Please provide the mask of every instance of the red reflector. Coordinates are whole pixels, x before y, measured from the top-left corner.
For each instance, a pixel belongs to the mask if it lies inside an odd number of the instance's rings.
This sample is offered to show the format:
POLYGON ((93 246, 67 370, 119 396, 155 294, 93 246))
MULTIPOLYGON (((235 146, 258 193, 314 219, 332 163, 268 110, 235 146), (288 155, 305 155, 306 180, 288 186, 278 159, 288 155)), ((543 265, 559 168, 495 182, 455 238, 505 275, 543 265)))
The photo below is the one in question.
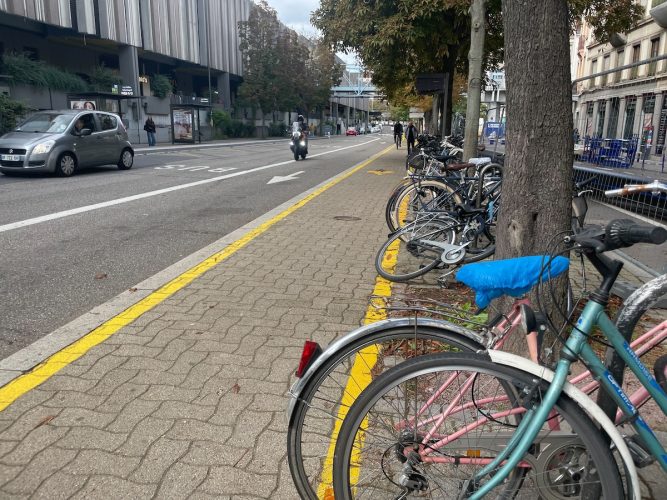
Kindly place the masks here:
POLYGON ((295 375, 299 378, 302 377, 305 372, 312 362, 318 357, 321 352, 321 349, 317 342, 307 340, 304 344, 300 361, 295 375))

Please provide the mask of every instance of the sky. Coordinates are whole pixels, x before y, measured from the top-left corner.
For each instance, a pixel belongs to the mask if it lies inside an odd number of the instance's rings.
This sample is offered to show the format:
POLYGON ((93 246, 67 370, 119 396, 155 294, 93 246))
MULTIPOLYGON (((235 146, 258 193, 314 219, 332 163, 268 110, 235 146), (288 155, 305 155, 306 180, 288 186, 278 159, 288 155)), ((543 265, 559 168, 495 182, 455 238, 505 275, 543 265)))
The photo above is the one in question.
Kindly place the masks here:
MULTIPOLYGON (((280 21, 300 34, 304 34, 308 36, 316 36, 318 32, 316 28, 310 24, 310 17, 312 12, 319 7, 320 0, 267 0, 267 3, 276 10, 278 17, 280 21)), ((355 64, 355 59, 353 55, 339 53, 338 56, 348 64, 355 64)))

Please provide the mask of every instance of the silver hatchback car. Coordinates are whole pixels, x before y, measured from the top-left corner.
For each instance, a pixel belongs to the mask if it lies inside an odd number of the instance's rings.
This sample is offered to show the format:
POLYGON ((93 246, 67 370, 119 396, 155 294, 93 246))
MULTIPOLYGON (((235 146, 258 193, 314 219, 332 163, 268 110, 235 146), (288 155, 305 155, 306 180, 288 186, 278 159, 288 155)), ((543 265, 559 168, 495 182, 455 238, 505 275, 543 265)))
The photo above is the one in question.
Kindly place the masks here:
POLYGON ((116 164, 121 171, 132 168, 134 152, 125 128, 117 114, 98 111, 63 110, 61 111, 42 111, 31 116, 14 130, 0 137, 0 172, 7 174, 34 171, 54 172, 62 176, 71 176, 77 169, 110 164, 116 164))

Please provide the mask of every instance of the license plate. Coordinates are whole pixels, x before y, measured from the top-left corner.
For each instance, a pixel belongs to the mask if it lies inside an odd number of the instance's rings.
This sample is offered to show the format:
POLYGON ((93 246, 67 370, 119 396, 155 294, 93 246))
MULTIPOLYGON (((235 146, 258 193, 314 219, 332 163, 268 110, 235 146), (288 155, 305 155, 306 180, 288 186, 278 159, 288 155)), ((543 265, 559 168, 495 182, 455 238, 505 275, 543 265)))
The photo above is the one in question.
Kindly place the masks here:
POLYGON ((3 154, 2 156, 1 154, 1 160, 4 161, 21 161, 21 156, 19 155, 7 155, 3 154))

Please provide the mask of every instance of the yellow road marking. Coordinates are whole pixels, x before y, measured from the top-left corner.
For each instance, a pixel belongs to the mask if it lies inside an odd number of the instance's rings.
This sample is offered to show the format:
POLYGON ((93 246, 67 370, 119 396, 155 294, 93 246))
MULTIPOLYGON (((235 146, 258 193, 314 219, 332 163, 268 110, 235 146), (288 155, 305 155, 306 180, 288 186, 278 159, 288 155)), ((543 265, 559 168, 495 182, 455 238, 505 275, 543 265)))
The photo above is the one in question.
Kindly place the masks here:
MULTIPOLYGON (((333 464, 336 442, 344 419, 350 407, 359 395, 372 381, 371 371, 377 362, 379 351, 379 346, 375 344, 366 347, 357 353, 344 390, 325 460, 317 493, 318 498, 326 500, 334 500, 333 483, 333 464)), ((396 265, 400 242, 398 237, 388 248, 383 258, 382 267, 389 272, 393 271, 396 265)), ((378 275, 371 295, 383 297, 390 297, 393 283, 378 275)), ((369 304, 363 322, 366 325, 382 320, 386 318, 386 310, 369 304)), ((357 433, 357 437, 359 445, 354 447, 350 463, 359 463, 359 451, 363 442, 363 431, 368 423, 364 421, 361 425, 362 432, 357 433)), ((402 220, 406 216, 408 203, 406 198, 399 208, 399 216, 402 220)), ((352 485, 356 484, 359 472, 357 468, 353 468, 350 473, 352 485)))
POLYGON ((393 174, 393 171, 389 170, 379 169, 375 170, 369 170, 368 173, 376 175, 382 175, 393 174))
POLYGON ((77 341, 51 356, 27 373, 18 377, 0 388, 0 412, 21 396, 43 383, 56 373, 117 332, 186 286, 198 277, 235 253, 271 227, 291 214, 322 193, 370 164, 391 150, 391 147, 387 147, 342 176, 335 179, 321 187, 268 221, 255 228, 244 236, 174 279, 121 313, 93 330, 77 341))

